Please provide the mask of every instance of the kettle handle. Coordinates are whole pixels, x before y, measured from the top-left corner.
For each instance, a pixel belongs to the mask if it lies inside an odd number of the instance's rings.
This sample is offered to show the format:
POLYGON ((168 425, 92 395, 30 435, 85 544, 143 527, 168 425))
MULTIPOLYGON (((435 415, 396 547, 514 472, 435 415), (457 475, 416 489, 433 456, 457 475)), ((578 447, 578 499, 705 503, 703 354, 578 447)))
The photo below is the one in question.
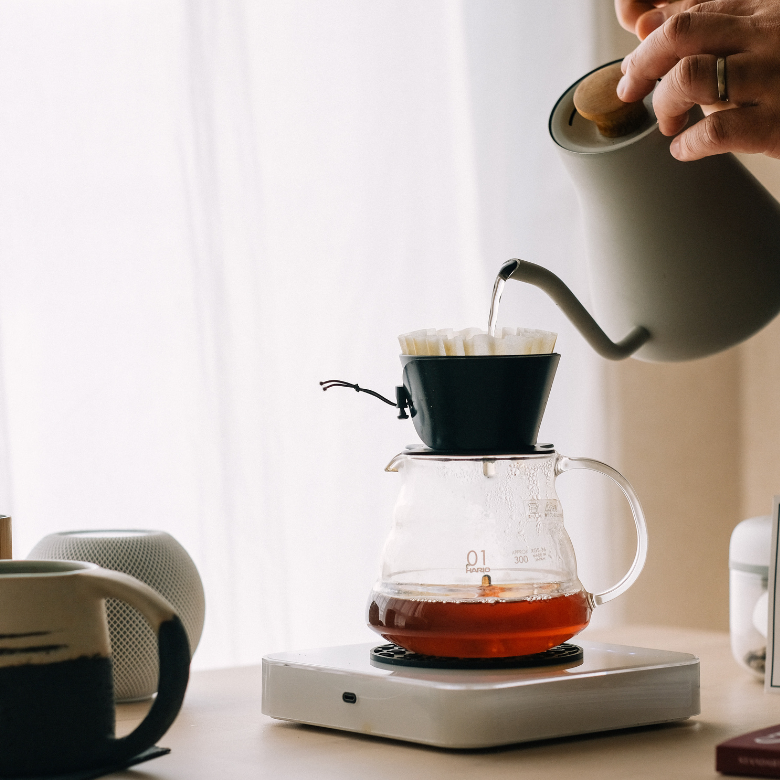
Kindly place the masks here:
POLYGON ((559 277, 544 267, 519 259, 512 259, 503 264, 499 272, 499 278, 504 280, 513 279, 534 285, 549 295, 594 350, 603 357, 612 360, 622 360, 632 355, 649 340, 651 333, 643 326, 637 326, 621 341, 614 343, 600 327, 579 300, 559 277))
POLYGON ((142 722, 127 736, 114 740, 112 760, 119 762, 132 757, 151 747, 166 733, 178 714, 182 704, 188 683, 191 656, 188 638, 182 622, 167 600, 143 582, 123 573, 96 567, 80 573, 91 594, 99 598, 117 598, 135 608, 142 614, 157 636, 159 657, 159 672, 158 693, 150 710, 142 722))
POLYGON ((643 569, 647 556, 647 532, 644 514, 637 496, 631 485, 617 470, 602 462, 587 458, 572 458, 560 455, 556 463, 556 475, 574 469, 584 469, 596 471, 610 478, 619 486, 626 498, 631 509, 637 532, 637 547, 635 557, 629 570, 621 580, 611 588, 598 594, 590 594, 590 598, 594 607, 607 602, 623 594, 635 581, 643 569))

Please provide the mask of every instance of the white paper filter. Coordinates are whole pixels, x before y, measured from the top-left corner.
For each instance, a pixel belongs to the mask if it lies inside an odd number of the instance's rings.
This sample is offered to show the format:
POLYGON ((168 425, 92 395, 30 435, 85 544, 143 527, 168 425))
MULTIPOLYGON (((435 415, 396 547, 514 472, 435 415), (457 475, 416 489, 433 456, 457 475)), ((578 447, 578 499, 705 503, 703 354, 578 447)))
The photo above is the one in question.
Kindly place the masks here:
POLYGON ((464 356, 549 354, 553 352, 557 338, 556 333, 536 329, 503 327, 493 338, 487 332, 478 328, 468 328, 457 331, 450 328, 418 330, 398 336, 402 354, 409 355, 439 355, 464 356))

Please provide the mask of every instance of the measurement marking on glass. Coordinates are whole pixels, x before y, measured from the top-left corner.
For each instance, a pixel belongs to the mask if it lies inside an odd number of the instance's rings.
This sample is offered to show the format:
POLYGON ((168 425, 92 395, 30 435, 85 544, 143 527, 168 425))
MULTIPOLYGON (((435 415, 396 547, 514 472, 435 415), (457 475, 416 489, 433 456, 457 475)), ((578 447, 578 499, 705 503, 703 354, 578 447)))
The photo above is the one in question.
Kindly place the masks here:
POLYGON ((482 566, 478 566, 479 560, 479 555, 476 550, 471 550, 467 553, 466 560, 466 571, 470 573, 485 573, 490 571, 490 567, 486 565, 486 558, 485 549, 481 550, 482 566))

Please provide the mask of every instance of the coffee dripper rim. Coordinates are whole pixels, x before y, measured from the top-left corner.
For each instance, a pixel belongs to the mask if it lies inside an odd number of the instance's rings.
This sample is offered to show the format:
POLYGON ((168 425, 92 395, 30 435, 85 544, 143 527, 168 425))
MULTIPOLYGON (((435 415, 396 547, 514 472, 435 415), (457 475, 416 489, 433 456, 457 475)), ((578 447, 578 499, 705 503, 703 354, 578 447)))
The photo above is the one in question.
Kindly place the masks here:
POLYGON ((408 362, 424 360, 445 360, 454 361, 467 360, 472 362, 476 361, 489 359, 495 361, 499 360, 532 359, 548 359, 551 357, 556 357, 560 358, 562 354, 555 352, 549 352, 547 353, 540 353, 516 355, 415 355, 403 354, 399 355, 401 362, 404 367, 408 362))
POLYGON ((410 445, 403 451, 393 457, 384 470, 393 473, 398 471, 397 466, 403 459, 449 462, 461 461, 466 462, 489 462, 524 459, 538 459, 550 457, 557 454, 553 444, 542 443, 529 446, 526 451, 498 452, 451 450, 436 450, 429 448, 410 445))

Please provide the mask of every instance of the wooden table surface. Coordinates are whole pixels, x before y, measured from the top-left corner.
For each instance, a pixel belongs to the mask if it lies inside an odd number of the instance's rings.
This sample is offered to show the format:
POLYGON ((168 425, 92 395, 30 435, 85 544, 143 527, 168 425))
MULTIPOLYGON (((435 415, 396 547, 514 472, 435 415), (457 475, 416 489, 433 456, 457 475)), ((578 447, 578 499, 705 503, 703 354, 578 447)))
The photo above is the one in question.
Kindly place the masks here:
MULTIPOLYGON (((714 770, 715 745, 727 738, 780 722, 780 696, 764 694, 761 683, 737 666, 731 655, 727 633, 635 626, 587 632, 588 639, 693 653, 701 659, 701 715, 682 723, 484 750, 450 751, 326 729, 282 723, 261 715, 261 666, 194 672, 180 716, 159 744, 173 749, 169 755, 109 777, 123 780, 269 778, 277 779, 364 780, 371 778, 400 778, 404 780, 465 778, 543 780, 582 780, 616 778, 623 780, 680 778, 686 780, 723 777, 714 770)), ((119 706, 117 716, 118 733, 125 733, 144 714, 145 704, 119 706)))

